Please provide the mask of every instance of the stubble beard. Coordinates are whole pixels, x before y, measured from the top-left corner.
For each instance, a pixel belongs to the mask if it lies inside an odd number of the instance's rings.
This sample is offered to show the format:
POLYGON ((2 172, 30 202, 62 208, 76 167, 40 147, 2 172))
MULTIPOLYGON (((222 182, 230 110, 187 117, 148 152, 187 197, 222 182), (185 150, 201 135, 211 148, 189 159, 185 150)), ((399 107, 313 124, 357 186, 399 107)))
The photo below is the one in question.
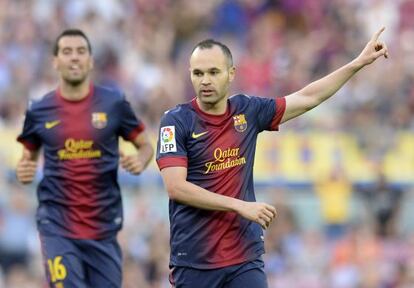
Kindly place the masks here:
POLYGON ((207 97, 199 95, 202 93, 200 93, 197 97, 200 99, 201 103, 202 103, 208 107, 216 107, 220 103, 226 98, 226 94, 217 94, 210 96, 207 97))

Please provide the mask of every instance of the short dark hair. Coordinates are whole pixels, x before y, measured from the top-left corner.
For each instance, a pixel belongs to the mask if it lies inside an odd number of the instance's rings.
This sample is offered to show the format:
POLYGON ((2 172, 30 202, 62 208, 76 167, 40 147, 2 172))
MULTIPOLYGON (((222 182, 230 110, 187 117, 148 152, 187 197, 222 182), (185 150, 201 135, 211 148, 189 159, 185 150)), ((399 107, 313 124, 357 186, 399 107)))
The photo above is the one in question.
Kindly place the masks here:
POLYGON ((82 37, 86 40, 88 48, 89 53, 92 54, 92 48, 89 40, 85 33, 82 30, 78 29, 67 29, 63 31, 62 31, 56 39, 53 50, 53 55, 56 56, 58 55, 59 49, 59 42, 62 37, 69 36, 78 36, 82 37))
POLYGON ((192 55, 197 48, 204 49, 210 49, 214 46, 219 46, 226 57, 227 57, 229 65, 231 68, 233 65, 233 59, 232 54, 229 48, 224 44, 220 42, 213 39, 205 39, 197 44, 193 49, 191 53, 192 55))

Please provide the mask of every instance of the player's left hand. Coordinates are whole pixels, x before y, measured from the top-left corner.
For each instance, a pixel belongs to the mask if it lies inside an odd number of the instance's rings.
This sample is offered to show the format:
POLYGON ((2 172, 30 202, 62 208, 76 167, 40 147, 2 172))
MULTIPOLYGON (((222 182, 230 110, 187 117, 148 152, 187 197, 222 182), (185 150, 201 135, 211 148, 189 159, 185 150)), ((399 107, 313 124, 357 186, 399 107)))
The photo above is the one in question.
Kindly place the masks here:
POLYGON ((361 61, 361 65, 364 66, 370 64, 380 57, 383 56, 388 59, 388 49, 385 43, 379 40, 379 38, 381 34, 385 29, 385 27, 382 27, 382 28, 375 33, 374 33, 372 37, 358 57, 357 60, 361 61))
POLYGON ((138 175, 139 174, 143 171, 145 167, 145 163, 142 161, 138 155, 125 155, 121 150, 120 153, 120 164, 122 168, 123 168, 130 173, 134 175, 138 175))

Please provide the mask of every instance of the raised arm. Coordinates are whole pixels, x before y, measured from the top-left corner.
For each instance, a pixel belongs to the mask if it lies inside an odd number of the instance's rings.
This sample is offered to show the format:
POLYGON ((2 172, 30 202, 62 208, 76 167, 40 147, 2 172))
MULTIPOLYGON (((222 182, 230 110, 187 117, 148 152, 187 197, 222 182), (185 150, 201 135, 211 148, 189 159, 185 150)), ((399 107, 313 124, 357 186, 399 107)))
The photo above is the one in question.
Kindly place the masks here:
POLYGON ((130 173, 136 175, 140 174, 148 165, 153 156, 154 151, 147 135, 145 132, 142 132, 131 142, 137 150, 138 154, 130 155, 126 155, 120 150, 120 163, 122 167, 130 173))
POLYGON ((291 94, 286 97, 286 109, 283 117, 281 121, 282 123, 298 116, 315 107, 332 96, 356 73, 365 66, 370 64, 378 58, 382 56, 388 59, 388 49, 384 42, 379 41, 379 36, 385 29, 384 27, 375 33, 357 58, 326 76, 318 80, 311 83, 300 90, 291 94))
POLYGON ((269 226, 272 221, 276 216, 276 209, 269 204, 256 202, 248 202, 211 192, 201 187, 191 183, 186 180, 187 174, 187 169, 184 167, 168 167, 161 170, 161 174, 170 199, 180 203, 202 209, 220 211, 230 211, 235 212, 247 219, 255 222, 259 224, 265 229, 269 226))

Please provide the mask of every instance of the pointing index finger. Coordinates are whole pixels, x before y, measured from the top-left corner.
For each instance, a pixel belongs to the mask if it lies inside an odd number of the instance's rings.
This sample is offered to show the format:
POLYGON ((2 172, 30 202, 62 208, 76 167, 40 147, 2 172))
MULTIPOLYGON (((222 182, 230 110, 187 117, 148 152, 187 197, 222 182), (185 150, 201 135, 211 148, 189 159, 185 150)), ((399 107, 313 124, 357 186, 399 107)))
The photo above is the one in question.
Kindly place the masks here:
POLYGON ((385 30, 385 27, 383 27, 379 30, 373 35, 371 40, 373 41, 377 41, 382 32, 385 30))

